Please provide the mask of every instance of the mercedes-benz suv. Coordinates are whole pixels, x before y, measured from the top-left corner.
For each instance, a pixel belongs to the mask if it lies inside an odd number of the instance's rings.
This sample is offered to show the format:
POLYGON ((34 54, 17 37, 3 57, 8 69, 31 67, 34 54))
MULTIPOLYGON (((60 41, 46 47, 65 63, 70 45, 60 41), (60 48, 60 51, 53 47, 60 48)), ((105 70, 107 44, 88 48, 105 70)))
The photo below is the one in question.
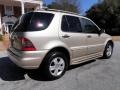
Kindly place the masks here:
POLYGON ((81 63, 87 61, 102 57, 107 59, 111 57, 113 50, 114 45, 111 36, 108 35, 102 30, 91 20, 87 18, 71 12, 56 10, 45 10, 41 11, 36 11, 27 13, 21 16, 14 25, 11 31, 10 38, 10 46, 8 50, 9 58, 16 64, 21 67, 25 69, 37 69, 42 68, 44 74, 47 78, 51 79, 55 79, 59 78, 64 74, 67 69, 69 65, 73 65, 81 63))

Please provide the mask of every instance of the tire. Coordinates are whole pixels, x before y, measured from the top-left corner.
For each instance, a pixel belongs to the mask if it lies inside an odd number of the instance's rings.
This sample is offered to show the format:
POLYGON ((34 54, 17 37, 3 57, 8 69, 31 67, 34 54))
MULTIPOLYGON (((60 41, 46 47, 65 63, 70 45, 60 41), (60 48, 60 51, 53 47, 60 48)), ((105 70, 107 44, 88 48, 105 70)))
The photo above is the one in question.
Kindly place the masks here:
POLYGON ((104 51, 102 59, 103 58, 104 59, 108 59, 112 56, 113 50, 113 44, 109 42, 108 42, 106 46, 104 51))
POLYGON ((59 78, 63 76, 65 73, 68 67, 67 59, 65 55, 63 53, 59 52, 55 51, 57 52, 54 51, 54 52, 49 53, 44 60, 41 66, 42 72, 43 70, 44 77, 49 80, 54 80, 59 78))

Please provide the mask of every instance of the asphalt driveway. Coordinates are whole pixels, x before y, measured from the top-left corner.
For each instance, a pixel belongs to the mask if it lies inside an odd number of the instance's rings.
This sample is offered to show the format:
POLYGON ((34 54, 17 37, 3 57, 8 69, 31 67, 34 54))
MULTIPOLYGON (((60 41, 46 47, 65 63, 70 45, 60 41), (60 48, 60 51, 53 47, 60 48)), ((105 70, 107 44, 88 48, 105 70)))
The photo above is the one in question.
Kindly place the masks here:
POLYGON ((40 78, 37 77, 37 75, 34 75, 28 74, 28 71, 20 68, 11 62, 7 56, 6 52, 0 52, 0 90, 120 90, 120 42, 116 42, 114 52, 112 58, 107 60, 103 59, 93 60, 89 62, 82 64, 70 67, 69 69, 63 77, 57 80, 53 81, 48 81, 42 80, 42 77, 40 78))

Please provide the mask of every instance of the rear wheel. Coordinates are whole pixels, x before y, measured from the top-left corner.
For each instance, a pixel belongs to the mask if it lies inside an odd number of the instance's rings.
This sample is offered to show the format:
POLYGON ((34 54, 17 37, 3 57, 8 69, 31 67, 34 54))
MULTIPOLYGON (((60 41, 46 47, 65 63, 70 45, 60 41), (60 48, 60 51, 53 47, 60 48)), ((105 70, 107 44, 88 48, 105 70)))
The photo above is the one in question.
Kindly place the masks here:
POLYGON ((57 79, 64 75, 65 72, 68 66, 67 59, 65 55, 63 53, 59 52, 52 52, 50 53, 46 56, 45 61, 44 60, 41 68, 42 70, 43 68, 42 72, 43 71, 45 77, 49 79, 53 79, 51 80, 57 79))
POLYGON ((113 47, 112 43, 110 43, 108 42, 106 46, 103 54, 103 58, 108 59, 112 56, 113 51, 113 47))

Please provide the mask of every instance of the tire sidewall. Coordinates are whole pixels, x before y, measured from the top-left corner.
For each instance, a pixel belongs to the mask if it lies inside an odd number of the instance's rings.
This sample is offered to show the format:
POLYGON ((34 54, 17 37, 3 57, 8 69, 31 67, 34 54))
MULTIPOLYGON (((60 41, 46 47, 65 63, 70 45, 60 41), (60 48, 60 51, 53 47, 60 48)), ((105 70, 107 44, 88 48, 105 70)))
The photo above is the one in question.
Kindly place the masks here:
POLYGON ((104 57, 108 59, 112 56, 113 50, 113 45, 111 43, 107 43, 106 48, 105 46, 104 57), (109 57, 107 54, 107 49, 110 45, 112 50, 111 53, 111 55, 109 57))
POLYGON ((45 59, 44 66, 43 65, 45 76, 49 79, 54 79, 52 80, 57 79, 64 75, 66 70, 67 70, 68 64, 67 63, 67 59, 65 55, 63 53, 59 52, 53 52, 49 53, 45 59), (57 58, 55 57, 60 57, 64 60, 65 64, 65 67, 62 73, 58 76, 53 76, 50 71, 49 69, 51 62, 54 58, 57 58))

